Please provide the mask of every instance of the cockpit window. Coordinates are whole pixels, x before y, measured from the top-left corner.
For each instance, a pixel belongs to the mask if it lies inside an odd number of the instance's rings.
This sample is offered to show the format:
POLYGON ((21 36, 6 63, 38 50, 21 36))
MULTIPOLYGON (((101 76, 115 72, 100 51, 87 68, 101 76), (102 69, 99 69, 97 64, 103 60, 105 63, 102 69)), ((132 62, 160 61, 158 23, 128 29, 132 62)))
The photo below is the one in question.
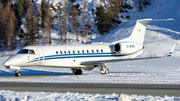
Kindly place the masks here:
POLYGON ((16 54, 28 54, 29 49, 22 49, 16 54))
POLYGON ((27 53, 31 54, 35 55, 35 54, 34 50, 25 49, 21 49, 17 54, 29 54, 27 53))
POLYGON ((36 55, 35 54, 34 50, 30 50, 29 53, 30 54, 36 55))

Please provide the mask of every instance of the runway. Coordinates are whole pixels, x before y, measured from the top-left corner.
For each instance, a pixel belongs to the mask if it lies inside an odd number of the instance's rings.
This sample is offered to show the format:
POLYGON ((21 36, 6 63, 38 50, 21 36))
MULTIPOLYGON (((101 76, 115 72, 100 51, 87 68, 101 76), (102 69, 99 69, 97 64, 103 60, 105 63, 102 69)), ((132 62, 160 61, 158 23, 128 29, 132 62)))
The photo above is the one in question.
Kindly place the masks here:
POLYGON ((72 92, 77 93, 95 94, 99 93, 100 94, 113 94, 111 93, 122 94, 120 93, 131 95, 147 95, 158 96, 162 96, 162 97, 166 95, 169 96, 179 96, 180 94, 180 85, 164 84, 123 84, 101 83, 61 83, 39 83, 13 82, 0 82, 0 90, 6 90, 21 91, 26 92, 24 91, 39 92, 54 92, 63 93, 72 92))

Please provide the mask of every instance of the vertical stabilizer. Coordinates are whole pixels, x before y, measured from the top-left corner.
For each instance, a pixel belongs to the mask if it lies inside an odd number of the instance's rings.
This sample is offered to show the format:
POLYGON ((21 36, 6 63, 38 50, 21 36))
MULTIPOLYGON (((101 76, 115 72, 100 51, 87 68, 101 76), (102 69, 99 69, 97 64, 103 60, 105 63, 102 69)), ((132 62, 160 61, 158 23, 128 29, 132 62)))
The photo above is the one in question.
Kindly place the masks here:
POLYGON ((171 19, 158 19, 160 20, 148 19, 137 20, 129 21, 125 20, 122 22, 136 22, 136 24, 133 30, 131 35, 129 35, 131 36, 126 39, 125 40, 127 41, 134 42, 138 44, 143 45, 145 35, 146 29, 147 24, 151 21, 164 21, 175 20, 173 19, 169 18, 171 19))

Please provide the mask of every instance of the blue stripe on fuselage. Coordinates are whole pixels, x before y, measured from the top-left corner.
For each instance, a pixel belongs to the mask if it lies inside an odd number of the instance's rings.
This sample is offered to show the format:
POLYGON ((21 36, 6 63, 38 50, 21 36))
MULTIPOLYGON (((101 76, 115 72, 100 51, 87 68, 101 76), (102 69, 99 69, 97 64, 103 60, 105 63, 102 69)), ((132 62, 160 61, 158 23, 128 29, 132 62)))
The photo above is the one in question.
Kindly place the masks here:
MULTIPOLYGON (((121 56, 132 55, 130 54, 122 55, 118 55, 114 52, 112 53, 86 53, 72 54, 62 54, 54 55, 44 56, 44 60, 58 59, 71 58, 84 58, 97 57, 95 58, 100 57, 117 57, 121 56)), ((27 63, 39 61, 39 56, 38 58, 35 58, 31 61, 27 63)), ((40 60, 43 60, 43 57, 40 57, 40 60)), ((133 54, 135 53, 131 53, 133 54)))

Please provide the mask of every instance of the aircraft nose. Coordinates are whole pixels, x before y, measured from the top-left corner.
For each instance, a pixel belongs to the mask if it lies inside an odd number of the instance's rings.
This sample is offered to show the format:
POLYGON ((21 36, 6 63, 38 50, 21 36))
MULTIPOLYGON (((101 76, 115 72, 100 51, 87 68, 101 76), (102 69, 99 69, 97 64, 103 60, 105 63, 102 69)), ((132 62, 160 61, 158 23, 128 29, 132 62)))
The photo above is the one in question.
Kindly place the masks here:
POLYGON ((14 57, 11 57, 5 61, 3 65, 6 66, 8 66, 15 65, 17 58, 13 56, 14 57))
POLYGON ((6 60, 3 65, 6 66, 18 66, 23 63, 24 59, 22 58, 19 57, 21 56, 16 55, 14 56, 13 56, 6 60))
POLYGON ((3 65, 6 66, 10 66, 11 64, 11 63, 8 58, 7 62, 6 60, 3 65))

